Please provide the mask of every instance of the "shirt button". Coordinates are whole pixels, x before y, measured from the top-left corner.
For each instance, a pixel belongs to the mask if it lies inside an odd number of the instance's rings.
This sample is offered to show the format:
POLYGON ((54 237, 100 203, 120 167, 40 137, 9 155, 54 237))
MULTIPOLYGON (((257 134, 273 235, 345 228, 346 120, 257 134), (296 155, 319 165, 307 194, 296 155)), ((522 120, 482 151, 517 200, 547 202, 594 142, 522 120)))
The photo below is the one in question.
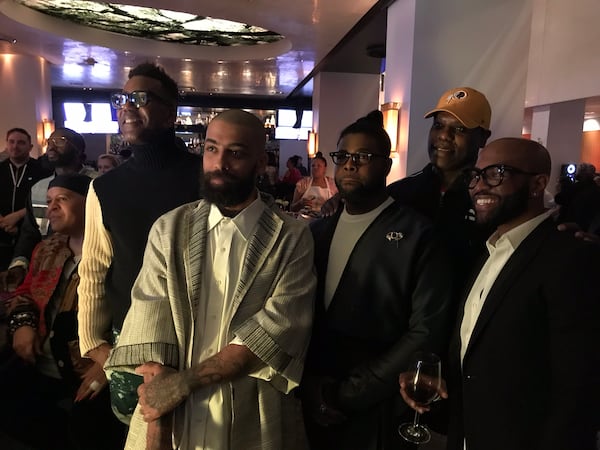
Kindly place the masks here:
POLYGON ((57 363, 58 367, 63 368, 64 366, 64 362, 62 360, 58 360, 57 363))

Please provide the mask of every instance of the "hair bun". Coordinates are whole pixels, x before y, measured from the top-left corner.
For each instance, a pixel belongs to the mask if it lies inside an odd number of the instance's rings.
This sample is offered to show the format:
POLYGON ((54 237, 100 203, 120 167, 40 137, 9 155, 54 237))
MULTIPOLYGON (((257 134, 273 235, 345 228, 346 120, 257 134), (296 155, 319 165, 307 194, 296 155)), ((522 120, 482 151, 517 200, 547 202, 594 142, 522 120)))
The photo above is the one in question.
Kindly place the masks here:
POLYGON ((363 117, 357 120, 357 123, 361 123, 368 124, 372 126, 376 126, 383 129, 383 113, 379 110, 373 110, 363 117))

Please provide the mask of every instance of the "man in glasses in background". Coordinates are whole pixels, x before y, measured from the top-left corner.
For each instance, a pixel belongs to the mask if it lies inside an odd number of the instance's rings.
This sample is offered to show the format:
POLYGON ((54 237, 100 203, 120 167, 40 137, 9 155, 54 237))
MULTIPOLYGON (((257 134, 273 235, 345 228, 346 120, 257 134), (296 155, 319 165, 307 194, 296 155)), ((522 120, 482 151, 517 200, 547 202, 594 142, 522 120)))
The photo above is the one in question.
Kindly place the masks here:
MULTIPOLYGON (((117 168, 94 180, 87 199, 85 239, 80 267, 79 304, 79 335, 82 354, 103 365, 120 331, 131 302, 130 297, 131 289, 141 267, 149 229, 159 216, 183 204, 200 198, 201 159, 177 146, 174 126, 177 112, 178 90, 176 82, 159 66, 149 63, 143 63, 132 69, 122 92, 113 94, 111 101, 117 112, 119 127, 124 140, 129 143, 133 156, 117 168)), ((124 374, 111 378, 111 395, 114 410, 125 423, 137 402, 136 387, 141 381, 140 377, 124 374)))
POLYGON ((308 435, 312 450, 348 449, 379 450, 406 448, 396 429, 409 409, 402 401, 397 388, 397 377, 407 366, 413 353, 418 350, 442 351, 449 335, 451 319, 448 312, 452 291, 452 265, 448 263, 441 246, 432 239, 433 230, 429 220, 394 201, 386 191, 386 178, 391 166, 389 137, 383 128, 382 112, 376 111, 343 129, 336 151, 330 154, 336 166, 335 180, 345 206, 333 216, 322 219, 311 224, 315 242, 315 264, 318 278, 314 328, 302 385, 302 396, 308 435))
POLYGON ((22 128, 9 129, 6 135, 6 150, 9 157, 0 164, 0 271, 5 271, 11 260, 17 235, 26 212, 25 207, 28 194, 33 184, 47 175, 39 162, 35 159, 30 157, 30 152, 33 147, 30 134, 22 128))
MULTIPOLYGON (((517 138, 503 138, 490 143, 481 151, 475 167, 466 176, 478 223, 495 230, 486 243, 489 256, 480 265, 470 289, 460 308, 461 313, 451 342, 447 374, 448 394, 443 390, 440 395, 448 398, 450 413, 448 450, 462 450, 465 446, 470 450, 530 450, 595 449, 595 433, 600 427, 600 353, 597 348, 600 341, 600 295, 593 281, 600 272, 600 247, 575 237, 570 233, 560 232, 544 207, 544 191, 550 175, 551 161, 547 150, 538 142, 517 138)), ((424 409, 406 397, 412 407, 424 409)))
POLYGON ((98 174, 93 168, 85 165, 85 140, 79 133, 67 128, 58 128, 49 136, 45 156, 53 168, 53 174, 40 180, 32 186, 26 207, 26 214, 20 230, 8 270, 0 274, 0 287, 10 291, 23 282, 34 247, 51 232, 46 214, 47 204, 47 192, 50 181, 54 179, 56 175, 65 175, 73 173, 77 173, 95 178, 98 174))

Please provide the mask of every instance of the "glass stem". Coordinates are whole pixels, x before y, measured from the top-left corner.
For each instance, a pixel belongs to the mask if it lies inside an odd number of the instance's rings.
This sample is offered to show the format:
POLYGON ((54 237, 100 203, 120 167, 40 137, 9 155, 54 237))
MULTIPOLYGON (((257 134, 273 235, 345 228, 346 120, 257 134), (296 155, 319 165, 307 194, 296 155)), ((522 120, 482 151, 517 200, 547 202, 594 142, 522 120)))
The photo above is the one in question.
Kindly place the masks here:
POLYGON ((415 411, 415 413, 413 423, 413 427, 417 427, 419 424, 419 417, 420 415, 418 411, 415 411))

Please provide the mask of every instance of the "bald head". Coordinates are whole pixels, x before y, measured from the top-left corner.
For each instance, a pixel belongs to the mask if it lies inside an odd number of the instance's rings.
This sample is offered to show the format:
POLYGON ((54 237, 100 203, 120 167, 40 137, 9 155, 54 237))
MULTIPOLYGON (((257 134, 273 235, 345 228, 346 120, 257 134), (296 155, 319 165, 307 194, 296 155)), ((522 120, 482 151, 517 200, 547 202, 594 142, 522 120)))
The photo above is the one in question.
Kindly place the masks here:
POLYGON ((489 164, 504 164, 512 166, 522 170, 526 172, 544 174, 549 176, 551 171, 551 159, 547 149, 536 141, 520 138, 507 137, 498 139, 485 146, 480 152, 480 159, 485 156, 486 166, 489 159, 487 156, 491 156, 495 161, 489 164))
POLYGON ((257 191, 255 187, 257 176, 263 173, 266 165, 265 136, 263 124, 255 115, 239 110, 229 110, 218 115, 209 123, 206 133, 203 156, 204 178, 204 199, 214 204, 226 215, 233 216, 250 204, 257 196, 257 191))
POLYGON ((484 147, 479 154, 476 165, 479 170, 475 184, 470 184, 470 193, 475 210, 478 223, 497 228, 496 238, 503 233, 541 214, 544 210, 544 191, 548 182, 551 166, 550 156, 544 146, 534 141, 520 138, 502 138, 492 142, 484 147))
POLYGON ((211 122, 218 121, 222 121, 229 124, 243 127, 250 131, 254 143, 262 149, 264 150, 264 147, 266 136, 263 123, 254 115, 243 110, 232 109, 223 112, 217 115, 211 122))

